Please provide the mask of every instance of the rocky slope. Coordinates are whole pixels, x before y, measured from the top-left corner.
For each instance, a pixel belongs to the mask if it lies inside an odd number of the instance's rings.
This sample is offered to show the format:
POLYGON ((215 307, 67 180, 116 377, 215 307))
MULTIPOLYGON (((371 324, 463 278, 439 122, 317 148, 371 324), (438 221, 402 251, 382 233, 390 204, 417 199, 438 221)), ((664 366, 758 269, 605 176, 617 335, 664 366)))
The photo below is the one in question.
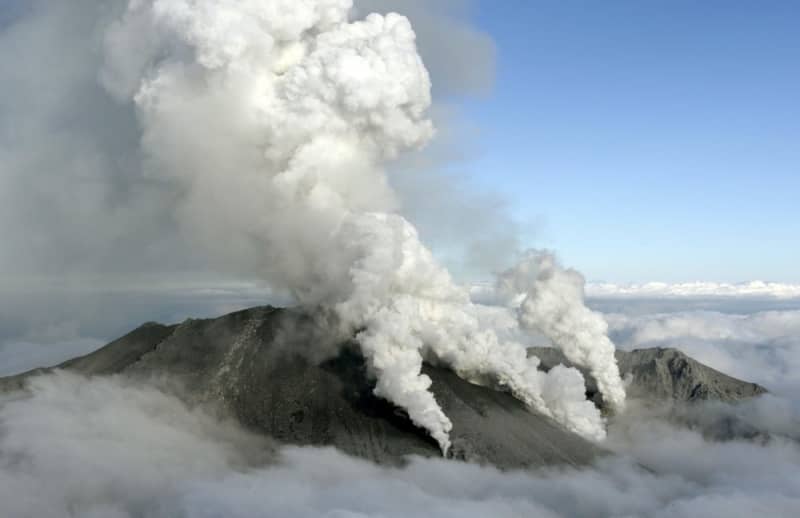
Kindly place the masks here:
MULTIPOLYGON (((757 384, 745 382, 727 375, 697 361, 677 349, 667 348, 648 348, 629 351, 616 350, 616 357, 622 376, 627 382, 627 394, 629 398, 647 400, 669 400, 679 402, 692 402, 702 400, 712 400, 730 402, 757 396, 767 392, 765 388, 757 384)), ((549 348, 531 348, 528 353, 538 356, 541 361, 540 368, 547 370, 560 363, 570 365, 561 351, 549 348)), ((601 406, 602 401, 592 377, 583 369, 587 387, 587 395, 601 406)))
MULTIPOLYGON (((323 312, 311 312, 296 308, 258 307, 207 320, 188 320, 178 325, 145 324, 127 335, 86 356, 70 360, 57 367, 88 375, 121 374, 169 387, 190 403, 206 404, 238 419, 245 427, 288 444, 335 446, 345 452, 383 463, 398 463, 408 454, 440 456, 436 443, 411 423, 403 411, 372 394, 372 383, 356 346, 336 342, 329 331, 331 323, 323 312)), ((544 416, 528 410, 510 395, 466 382, 445 369, 425 365, 425 372, 432 378, 435 397, 453 423, 451 457, 509 468, 562 464, 577 465, 589 463, 603 451, 544 416)), ((764 389, 726 376, 672 350, 644 350, 618 355, 623 372, 633 374, 632 393, 658 397, 727 399, 758 394, 764 389)), ((50 370, 40 369, 0 380, 0 393, 24 389, 27 377, 50 370)), ((535 352, 543 358, 543 368, 548 368, 561 359, 557 350, 544 349, 535 352)))

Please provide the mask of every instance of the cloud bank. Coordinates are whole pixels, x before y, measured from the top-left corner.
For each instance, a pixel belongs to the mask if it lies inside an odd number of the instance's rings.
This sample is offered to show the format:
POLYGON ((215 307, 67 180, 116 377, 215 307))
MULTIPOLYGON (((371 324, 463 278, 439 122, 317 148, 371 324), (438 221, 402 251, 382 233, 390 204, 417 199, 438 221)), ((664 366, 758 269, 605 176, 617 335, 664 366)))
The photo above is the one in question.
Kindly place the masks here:
POLYGON ((617 420, 610 429, 609 445, 620 453, 585 469, 551 469, 532 472, 501 472, 491 468, 449 461, 412 458, 405 468, 384 468, 343 455, 331 449, 275 447, 197 408, 189 408, 172 396, 116 378, 88 380, 65 373, 34 379, 28 399, 13 398, 0 403, 0 515, 27 517, 186 517, 327 516, 485 516, 518 517, 609 516, 701 517, 714 516, 792 516, 800 502, 800 450, 797 443, 777 437, 761 444, 745 441, 709 442, 696 431, 679 429, 658 418, 617 420))
POLYGON ((794 284, 756 281, 740 283, 692 282, 674 284, 658 282, 622 285, 610 283, 587 283, 586 292, 589 297, 596 297, 644 298, 651 297, 738 297, 788 299, 800 298, 800 285, 794 284))

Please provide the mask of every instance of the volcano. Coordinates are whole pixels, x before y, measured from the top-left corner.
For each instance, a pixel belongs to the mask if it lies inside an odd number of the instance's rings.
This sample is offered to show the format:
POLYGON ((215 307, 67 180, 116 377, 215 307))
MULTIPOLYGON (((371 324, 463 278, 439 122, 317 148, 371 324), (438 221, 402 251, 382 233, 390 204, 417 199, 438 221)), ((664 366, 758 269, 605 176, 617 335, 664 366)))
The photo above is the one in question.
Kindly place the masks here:
MULTIPOLYGON (((213 319, 189 319, 173 326, 149 322, 92 353, 49 368, 42 368, 0 379, 0 392, 25 391, 27 379, 59 368, 87 376, 120 375, 165 387, 192 405, 205 405, 239 421, 245 428, 285 444, 327 446, 383 464, 401 464, 407 455, 441 456, 439 446, 426 432, 414 425, 403 410, 373 394, 374 383, 355 342, 336 340, 330 317, 324 310, 262 306, 232 313, 213 319)), ((587 465, 605 450, 529 408, 508 393, 469 383, 444 367, 426 364, 423 371, 433 380, 431 390, 453 424, 451 458, 511 469, 553 465, 587 465)), ((629 394, 635 398, 686 401, 701 399, 733 401, 766 393, 764 387, 732 378, 671 349, 642 349, 617 353, 620 370, 629 381, 629 394)), ((557 349, 538 348, 530 351, 542 360, 540 368, 546 370, 559 363, 568 363, 557 349)), ((587 396, 602 408, 603 402, 587 372, 587 396)))

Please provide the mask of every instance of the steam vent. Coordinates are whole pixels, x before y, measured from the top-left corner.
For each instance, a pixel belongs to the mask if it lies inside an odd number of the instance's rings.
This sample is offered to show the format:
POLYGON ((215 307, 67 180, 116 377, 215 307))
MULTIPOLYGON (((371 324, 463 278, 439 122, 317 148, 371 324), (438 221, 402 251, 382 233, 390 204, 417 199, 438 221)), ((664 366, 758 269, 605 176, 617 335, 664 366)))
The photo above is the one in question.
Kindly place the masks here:
MULTIPOLYGON (((266 306, 248 309, 212 319, 190 319, 176 326, 148 323, 88 355, 65 362, 57 367, 88 376, 117 374, 170 387, 182 399, 233 417, 248 429, 286 444, 333 446, 344 452, 385 464, 400 464, 407 455, 441 456, 438 444, 412 422, 400 408, 373 394, 374 385, 357 345, 332 341, 327 328, 334 325, 329 314, 319 310, 285 309, 266 306)), ((530 409, 509 394, 467 382, 445 368, 425 364, 423 371, 432 379, 431 391, 453 424, 449 457, 509 469, 550 465, 586 465, 605 450, 564 428, 553 420, 530 409)), ((766 392, 762 387, 726 376, 672 349, 643 349, 616 353, 621 372, 629 380, 628 390, 631 397, 654 400, 692 401, 698 399, 737 400, 766 392)), ((0 380, 0 391, 7 392, 25 388, 26 379, 51 369, 39 369, 0 380)), ((565 361, 558 350, 535 349, 545 371, 565 361)), ((587 373, 587 396, 601 407, 603 403, 587 373)))

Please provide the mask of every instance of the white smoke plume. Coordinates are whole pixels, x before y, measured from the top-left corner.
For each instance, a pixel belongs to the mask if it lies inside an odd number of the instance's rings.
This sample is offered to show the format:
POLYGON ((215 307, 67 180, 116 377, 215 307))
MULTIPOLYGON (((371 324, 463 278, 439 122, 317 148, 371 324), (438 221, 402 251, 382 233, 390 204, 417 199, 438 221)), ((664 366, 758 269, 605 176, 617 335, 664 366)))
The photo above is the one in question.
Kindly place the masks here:
MULTIPOLYGON (((407 19, 397 14, 373 15, 351 22, 351 0, 241 0, 134 0, 104 33, 105 65, 100 74, 104 87, 122 103, 133 103, 140 124, 146 177, 178 185, 177 221, 185 233, 220 263, 259 273, 272 287, 289 292, 300 303, 336 306, 344 324, 343 337, 354 331, 377 381, 376 393, 400 406, 447 451, 451 424, 429 391, 430 379, 421 373, 423 360, 445 363, 466 379, 503 386, 534 408, 587 437, 601 440, 605 435, 603 419, 584 395, 584 380, 577 370, 560 367, 543 374, 521 344, 500 340, 494 330, 481 328, 467 291, 456 284, 419 239, 414 227, 398 214, 398 202, 389 185, 385 165, 401 153, 424 145, 435 133, 427 112, 431 102, 429 76, 416 49, 415 35, 407 19)), ((578 364, 589 366, 606 398, 618 408, 624 399, 613 358, 613 346, 603 334, 602 322, 582 307, 574 285, 548 273, 534 284, 521 321, 542 330, 578 364), (568 290, 562 299, 554 292, 568 290)))
POLYGON ((560 348, 573 364, 587 368, 595 379, 606 403, 616 410, 623 410, 625 401, 625 390, 614 355, 615 347, 608 337, 608 326, 602 315, 587 308, 584 303, 584 289, 585 281, 582 275, 574 270, 561 268, 552 253, 529 251, 517 265, 500 275, 498 279, 498 291, 517 299, 519 320, 522 327, 542 332, 556 347, 560 348))

